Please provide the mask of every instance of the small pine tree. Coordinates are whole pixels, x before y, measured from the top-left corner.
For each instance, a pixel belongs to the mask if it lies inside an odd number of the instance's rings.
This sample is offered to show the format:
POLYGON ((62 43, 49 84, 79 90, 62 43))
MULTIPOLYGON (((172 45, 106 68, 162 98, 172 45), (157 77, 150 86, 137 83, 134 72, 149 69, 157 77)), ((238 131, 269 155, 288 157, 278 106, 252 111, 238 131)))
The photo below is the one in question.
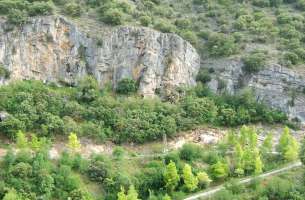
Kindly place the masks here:
POLYGON ((3 198, 3 200, 21 200, 22 198, 18 194, 15 189, 10 189, 5 195, 3 198))
POLYGON ((244 153, 242 148, 240 144, 238 143, 237 143, 234 148, 234 152, 235 164, 235 168, 238 169, 243 169, 244 167, 243 161, 243 157, 244 153))
POLYGON ((209 177, 207 173, 205 172, 199 172, 197 175, 198 183, 200 188, 207 188, 210 184, 212 181, 209 177))
POLYGON ((196 189, 197 189, 198 185, 198 181, 197 177, 194 176, 192 172, 191 166, 187 164, 186 163, 183 169, 183 177, 184 183, 188 191, 192 192, 193 191, 196 189))
POLYGON ((211 166, 211 168, 212 174, 215 179, 223 179, 227 177, 228 175, 228 168, 227 164, 223 163, 220 161, 217 162, 217 163, 211 166))
POLYGON ((164 179, 166 186, 167 190, 170 192, 174 191, 174 190, 178 185, 180 178, 177 171, 175 163, 173 161, 169 161, 171 162, 166 166, 166 169, 164 173, 164 179))
POLYGON ((171 200, 171 197, 167 194, 161 199, 164 200, 171 200))
POLYGON ((258 150, 256 153, 254 166, 255 166, 254 172, 255 174, 259 174, 263 172, 263 164, 260 157, 258 150))
POLYGON ((299 155, 300 159, 304 166, 305 164, 305 138, 304 136, 302 143, 299 155))
POLYGON ((263 156, 263 157, 267 157, 267 156, 271 151, 272 153, 273 143, 273 136, 270 132, 266 137, 264 141, 263 142, 263 143, 260 148, 261 152, 263 156))
POLYGON ((68 145, 70 149, 74 152, 78 150, 79 148, 80 150, 81 145, 76 134, 74 133, 70 133, 69 138, 69 143, 68 145))
POLYGON ((30 141, 31 149, 34 151, 38 151, 39 150, 41 145, 40 144, 39 140, 36 135, 33 134, 31 137, 31 143, 30 141))
POLYGON ((140 200, 138 199, 138 195, 137 191, 136 191, 134 186, 132 184, 129 188, 127 196, 127 200, 140 200))
POLYGON ((18 131, 16 135, 16 141, 17 147, 21 149, 29 147, 28 146, 28 141, 25 135, 22 131, 18 131))
POLYGON ((127 200, 127 195, 125 194, 125 190, 122 186, 121 188, 121 190, 117 195, 117 199, 120 200, 127 200))
POLYGON ((294 137, 292 136, 291 135, 288 127, 285 127, 285 128, 280 138, 279 143, 277 147, 278 150, 284 160, 291 161, 296 160, 298 157, 299 146, 298 143, 294 137))

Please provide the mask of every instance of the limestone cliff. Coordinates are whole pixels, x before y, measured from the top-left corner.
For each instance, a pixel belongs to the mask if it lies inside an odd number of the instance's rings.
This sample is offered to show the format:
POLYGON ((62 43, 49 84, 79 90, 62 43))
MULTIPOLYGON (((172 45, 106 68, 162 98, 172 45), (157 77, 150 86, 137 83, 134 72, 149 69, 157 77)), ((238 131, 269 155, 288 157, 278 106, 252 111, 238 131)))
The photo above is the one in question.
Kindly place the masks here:
MULTIPOLYGON (((118 27, 102 32, 96 32, 97 39, 91 38, 85 33, 78 29, 78 27, 61 17, 45 17, 33 18, 25 25, 11 28, 5 21, 0 21, 0 64, 10 71, 10 78, 7 82, 14 80, 31 79, 36 79, 48 82, 59 82, 71 84, 75 84, 79 78, 87 74, 91 74, 95 76, 102 87, 106 83, 112 83, 113 87, 116 87, 117 82, 123 78, 132 78, 139 82, 139 92, 145 96, 154 95, 156 90, 166 90, 184 85, 190 86, 195 84, 195 78, 200 66, 200 58, 195 49, 187 42, 175 34, 167 34, 158 32, 148 28, 138 27, 118 27)), ((0 84, 6 82, 1 78, 0 84)))
POLYGON ((269 63, 264 70, 257 73, 247 74, 243 71, 243 62, 239 59, 218 59, 220 60, 206 61, 202 66, 208 68, 212 67, 215 71, 211 82, 209 82, 209 87, 215 91, 223 88, 219 86, 221 82, 224 82, 225 88, 229 93, 233 94, 238 92, 244 88, 251 88, 254 90, 257 100, 265 102, 268 105, 283 111, 287 113, 291 119, 296 118, 305 123, 305 72, 298 71, 286 68, 276 64, 269 63))

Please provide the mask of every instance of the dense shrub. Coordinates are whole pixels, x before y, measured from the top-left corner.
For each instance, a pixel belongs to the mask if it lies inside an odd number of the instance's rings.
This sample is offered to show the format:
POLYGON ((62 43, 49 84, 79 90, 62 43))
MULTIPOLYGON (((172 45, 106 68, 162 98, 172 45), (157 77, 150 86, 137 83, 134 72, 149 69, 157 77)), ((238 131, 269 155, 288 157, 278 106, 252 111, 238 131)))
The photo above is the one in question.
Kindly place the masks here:
POLYGON ((126 78, 123 79, 118 82, 118 84, 116 90, 117 93, 122 94, 126 94, 126 95, 134 93, 137 91, 137 86, 136 82, 132 79, 126 78))
POLYGON ((266 61, 267 57, 266 56, 266 52, 262 52, 256 51, 257 52, 253 52, 249 55, 243 58, 244 66, 244 70, 248 73, 254 73, 259 71, 263 69, 264 69, 265 65, 266 65, 266 61))
POLYGON ((124 22, 124 17, 125 19, 123 12, 118 9, 110 9, 104 12, 106 13, 103 13, 102 18, 101 18, 103 22, 108 23, 106 24, 117 25, 122 25, 124 22))
POLYGON ((207 43, 207 47, 209 52, 211 56, 228 56, 233 54, 237 52, 238 48, 237 49, 237 44, 235 43, 235 39, 231 36, 230 36, 223 34, 219 33, 217 34, 213 34, 209 36, 207 43))
POLYGON ((27 18, 28 16, 26 12, 24 11, 23 11, 16 9, 11 9, 8 14, 8 22, 12 24, 18 25, 23 24, 27 22, 27 18))
POLYGON ((174 32, 176 31, 176 27, 174 25, 167 21, 163 20, 160 20, 156 22, 154 26, 154 28, 161 31, 161 32, 170 33, 174 32))
POLYGON ((52 14, 53 10, 53 8, 51 4, 49 3, 51 2, 33 2, 28 8, 28 12, 30 16, 43 15, 47 15, 52 14))
POLYGON ((64 12, 68 15, 75 17, 81 16, 82 12, 82 8, 80 4, 72 2, 70 3, 68 3, 65 5, 64 12))

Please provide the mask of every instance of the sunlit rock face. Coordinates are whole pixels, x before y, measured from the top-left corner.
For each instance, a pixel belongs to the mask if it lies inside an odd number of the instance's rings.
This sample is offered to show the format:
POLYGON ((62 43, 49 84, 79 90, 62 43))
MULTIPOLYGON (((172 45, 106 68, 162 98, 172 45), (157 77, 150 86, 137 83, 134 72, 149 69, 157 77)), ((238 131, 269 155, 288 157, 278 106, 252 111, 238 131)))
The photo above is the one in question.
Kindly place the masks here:
POLYGON ((117 82, 124 78, 131 78, 137 81, 139 85, 139 93, 145 96, 153 96, 157 90, 169 90, 181 86, 191 86, 195 84, 195 78, 200 66, 200 58, 195 49, 187 42, 180 37, 174 34, 165 34, 148 28, 138 27, 116 27, 106 31, 96 32, 99 40, 92 38, 82 31, 76 26, 63 18, 51 16, 47 17, 32 18, 26 25, 11 28, 5 21, 0 22, 0 64, 10 71, 10 79, 4 81, 1 79, 0 84, 7 82, 16 80, 33 79, 42 80, 46 82, 53 82, 69 84, 77 84, 77 81, 82 77, 89 74, 95 76, 101 87, 110 82, 115 89, 117 82))

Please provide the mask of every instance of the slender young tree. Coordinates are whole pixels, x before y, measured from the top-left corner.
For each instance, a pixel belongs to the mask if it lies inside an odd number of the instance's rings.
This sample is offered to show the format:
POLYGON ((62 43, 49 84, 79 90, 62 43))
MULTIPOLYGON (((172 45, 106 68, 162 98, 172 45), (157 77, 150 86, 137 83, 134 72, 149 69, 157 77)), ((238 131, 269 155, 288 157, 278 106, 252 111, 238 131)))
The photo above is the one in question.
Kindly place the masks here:
POLYGON ((299 153, 299 157, 300 159, 304 166, 305 164, 305 136, 302 141, 301 148, 299 153))
POLYGON ((191 192, 195 190, 196 188, 197 190, 198 185, 198 181, 197 177, 193 175, 191 166, 189 164, 185 164, 184 168, 183 169, 183 178, 185 186, 187 189, 187 190, 191 192))
POLYGON ((68 145, 70 149, 74 152, 78 150, 79 148, 80 150, 81 145, 76 134, 74 133, 70 133, 69 138, 69 143, 68 145))
POLYGON ((25 135, 22 131, 18 131, 16 135, 16 141, 17 147, 21 149, 29 147, 28 146, 28 141, 25 135))
POLYGON ((126 196, 124 187, 121 187, 121 191, 117 194, 117 199, 120 200, 127 200, 127 194, 126 196))
POLYGON ((138 199, 138 195, 137 191, 136 191, 134 186, 132 184, 129 188, 127 196, 127 200, 140 200, 138 199))
POLYGON ((164 179, 166 186, 167 190, 170 192, 174 191, 174 190, 178 185, 180 178, 177 171, 175 163, 172 161, 168 164, 164 173, 164 179))

